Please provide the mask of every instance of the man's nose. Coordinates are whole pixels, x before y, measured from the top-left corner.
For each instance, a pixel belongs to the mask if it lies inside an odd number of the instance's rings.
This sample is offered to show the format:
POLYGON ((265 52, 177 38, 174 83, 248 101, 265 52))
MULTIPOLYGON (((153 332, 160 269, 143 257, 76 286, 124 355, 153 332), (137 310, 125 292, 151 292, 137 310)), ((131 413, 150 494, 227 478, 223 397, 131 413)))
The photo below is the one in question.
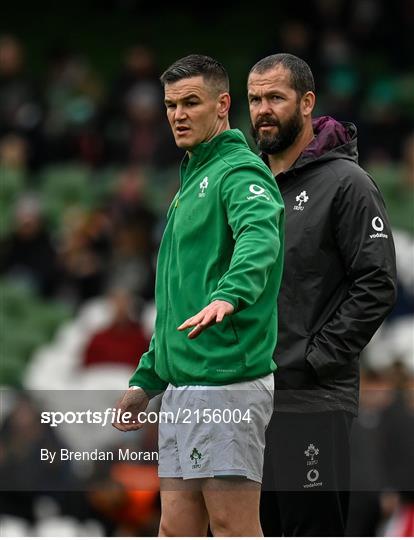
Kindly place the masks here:
POLYGON ((265 99, 260 100, 260 104, 258 110, 258 115, 271 114, 273 113, 269 100, 265 99))
POLYGON ((186 118, 186 113, 185 108, 179 105, 178 105, 175 112, 175 118, 177 121, 182 120, 186 118))

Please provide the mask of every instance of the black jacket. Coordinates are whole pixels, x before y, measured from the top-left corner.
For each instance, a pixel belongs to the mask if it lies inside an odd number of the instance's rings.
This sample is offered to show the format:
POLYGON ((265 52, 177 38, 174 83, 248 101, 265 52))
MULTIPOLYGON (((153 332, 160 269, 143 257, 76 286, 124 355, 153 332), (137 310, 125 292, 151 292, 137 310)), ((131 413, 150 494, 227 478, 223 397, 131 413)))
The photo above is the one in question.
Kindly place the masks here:
POLYGON ((371 178, 357 163, 356 127, 352 124, 337 122, 329 117, 322 117, 314 120, 315 137, 291 168, 275 177, 285 203, 286 221, 285 258, 284 275, 278 301, 279 311, 279 331, 275 359, 278 369, 275 375, 275 407, 278 411, 301 412, 314 412, 330 410, 345 410, 357 415, 359 387, 359 355, 394 305, 396 297, 396 271, 393 239, 382 196, 371 178))

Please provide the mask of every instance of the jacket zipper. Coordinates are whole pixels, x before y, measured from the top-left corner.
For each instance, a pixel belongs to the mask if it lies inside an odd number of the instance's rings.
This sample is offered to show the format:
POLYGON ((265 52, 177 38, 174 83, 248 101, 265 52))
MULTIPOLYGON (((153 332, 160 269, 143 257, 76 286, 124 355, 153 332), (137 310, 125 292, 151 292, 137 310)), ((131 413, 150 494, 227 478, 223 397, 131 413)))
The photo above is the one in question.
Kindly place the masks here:
MULTIPOLYGON (((171 239, 169 249, 168 259, 168 263, 167 268, 171 267, 172 252, 174 235, 175 212, 178 207, 182 189, 183 182, 182 179, 182 172, 180 169, 180 186, 179 191, 174 204, 174 210, 173 214, 170 219, 172 220, 171 227, 171 239)), ((170 292, 169 281, 167 276, 165 273, 165 289, 167 292, 167 297, 165 319, 165 325, 168 330, 170 302, 170 292)), ((165 352, 166 364, 169 377, 169 381, 174 385, 174 378, 172 372, 172 366, 169 358, 168 349, 167 345, 165 345, 165 352)))

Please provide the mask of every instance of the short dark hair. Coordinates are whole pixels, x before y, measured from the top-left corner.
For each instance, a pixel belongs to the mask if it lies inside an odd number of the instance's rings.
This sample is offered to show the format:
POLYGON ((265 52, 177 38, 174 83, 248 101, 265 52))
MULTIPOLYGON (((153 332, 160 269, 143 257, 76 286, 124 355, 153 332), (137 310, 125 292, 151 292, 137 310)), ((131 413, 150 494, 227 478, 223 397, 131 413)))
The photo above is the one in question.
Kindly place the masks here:
POLYGON ((256 63, 251 69, 249 75, 255 72, 261 74, 273 69, 279 65, 281 65, 290 72, 290 79, 292 88, 296 91, 298 97, 302 97, 306 92, 310 91, 315 92, 315 85, 312 72, 308 64, 300 58, 294 55, 287 53, 280 53, 265 57, 256 63))
POLYGON ((209 83, 219 92, 229 92, 229 80, 227 72, 221 63, 214 59, 208 56, 196 54, 191 54, 174 62, 161 76, 160 79, 163 86, 167 84, 176 82, 183 79, 199 76, 201 75, 205 81, 209 83))

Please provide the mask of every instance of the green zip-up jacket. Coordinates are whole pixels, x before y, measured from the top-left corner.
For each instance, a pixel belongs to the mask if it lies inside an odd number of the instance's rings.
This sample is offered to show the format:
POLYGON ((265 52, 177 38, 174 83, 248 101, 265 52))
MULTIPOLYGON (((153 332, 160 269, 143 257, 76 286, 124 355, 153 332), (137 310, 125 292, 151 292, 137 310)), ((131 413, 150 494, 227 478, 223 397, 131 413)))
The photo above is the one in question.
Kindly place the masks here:
POLYGON ((181 184, 168 212, 167 221, 158 256, 155 299, 157 311, 154 334, 148 352, 143 355, 135 372, 130 380, 130 386, 140 386, 150 394, 160 393, 171 382, 174 386, 193 385, 223 385, 262 377, 276 370, 276 365, 272 359, 277 337, 277 299, 283 267, 284 209, 281 196, 270 170, 249 148, 243 135, 239 130, 227 130, 193 149, 191 158, 185 156, 180 169, 181 184), (215 300, 224 300, 234 305, 235 311, 221 322, 206 329, 195 339, 190 340, 185 332, 178 332, 177 327, 215 300))

